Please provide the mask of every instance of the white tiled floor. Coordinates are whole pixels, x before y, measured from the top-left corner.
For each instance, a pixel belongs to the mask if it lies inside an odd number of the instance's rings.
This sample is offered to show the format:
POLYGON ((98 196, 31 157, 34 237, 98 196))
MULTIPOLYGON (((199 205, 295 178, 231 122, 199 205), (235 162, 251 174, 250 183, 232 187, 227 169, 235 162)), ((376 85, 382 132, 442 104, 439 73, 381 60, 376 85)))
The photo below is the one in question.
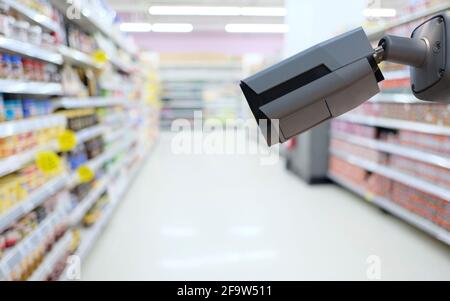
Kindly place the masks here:
POLYGON ((383 280, 400 279, 450 279, 450 248, 391 216, 383 214, 379 210, 344 190, 332 185, 308 187, 295 177, 285 172, 282 164, 262 167, 256 157, 234 156, 177 156, 170 153, 170 138, 163 136, 106 229, 84 264, 82 276, 84 280, 334 280, 366 280, 367 261, 368 255, 377 255, 381 260, 381 275, 383 280))

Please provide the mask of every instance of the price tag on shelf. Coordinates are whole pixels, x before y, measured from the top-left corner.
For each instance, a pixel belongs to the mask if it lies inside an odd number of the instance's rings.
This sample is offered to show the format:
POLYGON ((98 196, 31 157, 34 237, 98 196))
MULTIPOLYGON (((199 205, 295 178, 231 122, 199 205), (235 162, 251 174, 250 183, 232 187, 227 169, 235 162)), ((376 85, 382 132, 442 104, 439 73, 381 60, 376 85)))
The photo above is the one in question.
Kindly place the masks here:
POLYGON ((92 55, 95 62, 102 65, 107 63, 109 58, 105 51, 100 50, 96 50, 92 55))
POLYGON ((62 163, 61 159, 55 152, 51 151, 41 151, 43 152, 39 152, 36 156, 36 163, 39 170, 45 174, 53 175, 61 171, 62 169, 62 163))
POLYGON ((92 169, 85 165, 80 167, 79 167, 77 171, 78 176, 81 183, 87 183, 93 180, 95 176, 95 174, 92 170, 92 169))
POLYGON ((67 152, 73 149, 74 149, 78 142, 77 141, 77 137, 75 133, 70 130, 66 130, 60 134, 58 138, 58 142, 59 148, 62 152, 67 152))

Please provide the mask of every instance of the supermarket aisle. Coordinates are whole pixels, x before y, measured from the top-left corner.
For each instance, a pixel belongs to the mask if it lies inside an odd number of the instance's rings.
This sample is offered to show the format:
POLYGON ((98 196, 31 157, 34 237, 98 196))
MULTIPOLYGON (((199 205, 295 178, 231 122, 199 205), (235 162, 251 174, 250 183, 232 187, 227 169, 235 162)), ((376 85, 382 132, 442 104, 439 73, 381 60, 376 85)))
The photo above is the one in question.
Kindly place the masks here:
POLYGON ((367 261, 368 255, 377 255, 381 260, 381 279, 450 279, 450 249, 395 218, 384 214, 351 194, 331 185, 310 188, 284 171, 282 164, 270 167, 260 165, 255 157, 232 156, 226 157, 191 156, 175 156, 170 153, 170 138, 167 134, 162 136, 157 147, 143 168, 127 196, 84 264, 82 274, 84 280, 284 280, 343 279, 366 280, 367 261))

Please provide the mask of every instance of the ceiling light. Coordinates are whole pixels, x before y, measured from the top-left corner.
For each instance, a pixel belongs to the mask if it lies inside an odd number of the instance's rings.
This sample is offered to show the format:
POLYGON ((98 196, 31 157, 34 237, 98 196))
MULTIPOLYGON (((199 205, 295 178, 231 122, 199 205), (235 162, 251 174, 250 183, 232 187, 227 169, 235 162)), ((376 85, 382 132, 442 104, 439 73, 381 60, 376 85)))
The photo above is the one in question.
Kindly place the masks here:
POLYGON ((285 33, 289 31, 289 26, 285 24, 230 24, 226 25, 225 30, 230 33, 285 33))
POLYGON ((176 32, 185 33, 192 32, 193 30, 193 26, 192 24, 184 23, 157 23, 152 25, 152 31, 157 32, 176 32))
POLYGON ((152 29, 152 25, 148 23, 121 23, 120 26, 120 30, 124 32, 150 32, 152 29))
POLYGON ((397 13, 396 9, 382 8, 367 8, 369 9, 364 9, 363 14, 366 17, 394 17, 398 14, 397 13))
POLYGON ((280 7, 244 7, 222 6, 153 6, 149 8, 149 13, 153 15, 173 15, 196 16, 276 16, 286 16, 287 12, 286 8, 280 7))
POLYGON ((155 15, 187 15, 210 16, 240 16, 240 7, 218 7, 196 6, 152 6, 149 10, 150 14, 155 15))
POLYGON ((282 17, 287 15, 287 9, 282 7, 242 7, 241 10, 240 15, 245 16, 278 16, 282 17))

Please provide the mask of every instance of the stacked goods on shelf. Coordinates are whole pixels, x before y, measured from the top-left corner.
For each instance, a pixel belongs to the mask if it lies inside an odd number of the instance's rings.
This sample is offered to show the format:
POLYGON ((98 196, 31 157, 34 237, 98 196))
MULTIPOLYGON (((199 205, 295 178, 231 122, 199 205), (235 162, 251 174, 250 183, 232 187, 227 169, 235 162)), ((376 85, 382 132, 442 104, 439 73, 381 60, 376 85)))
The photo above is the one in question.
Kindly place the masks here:
MULTIPOLYGON (((423 230, 450 245, 450 105, 417 101, 411 93, 409 72, 405 67, 383 62, 382 70, 386 78, 381 84, 382 92, 377 97, 332 122, 329 174, 332 179, 368 200, 423 230)), ((406 24, 394 28, 388 33, 403 36, 409 36, 411 32, 425 18, 420 18, 406 24)), ((427 8, 440 4, 435 1, 421 1, 427 8)))
POLYGON ((23 217, 13 224, 0 235, 0 262, 8 266, 11 280, 27 280, 38 268, 45 256, 62 236, 67 228, 64 216, 67 212, 68 200, 67 192, 58 192, 47 200, 41 205, 23 217))
POLYGON ((100 18, 92 19, 83 13, 82 20, 65 18, 66 1, 23 1, 1 0, 0 7, 0 280, 52 280, 65 279, 66 259, 70 254, 86 255, 107 222, 112 211, 121 200, 139 166, 157 137, 158 118, 158 93, 145 93, 150 86, 154 92, 159 90, 156 77, 134 67, 139 59, 132 47, 123 48, 127 39, 100 26, 112 26, 112 20, 104 17, 113 15, 98 10, 102 1, 77 2, 83 12, 95 7, 100 18), (14 35, 9 30, 17 30, 14 35))
POLYGON ((222 120, 238 118, 240 110, 240 93, 238 89, 238 83, 242 76, 242 61, 240 57, 233 57, 216 54, 204 54, 200 55, 188 54, 174 54, 170 55, 166 54, 161 56, 161 63, 160 68, 162 84, 162 97, 163 105, 162 116, 163 126, 169 129, 173 120, 179 119, 194 120, 194 112, 201 112, 205 119, 212 118, 222 120))

